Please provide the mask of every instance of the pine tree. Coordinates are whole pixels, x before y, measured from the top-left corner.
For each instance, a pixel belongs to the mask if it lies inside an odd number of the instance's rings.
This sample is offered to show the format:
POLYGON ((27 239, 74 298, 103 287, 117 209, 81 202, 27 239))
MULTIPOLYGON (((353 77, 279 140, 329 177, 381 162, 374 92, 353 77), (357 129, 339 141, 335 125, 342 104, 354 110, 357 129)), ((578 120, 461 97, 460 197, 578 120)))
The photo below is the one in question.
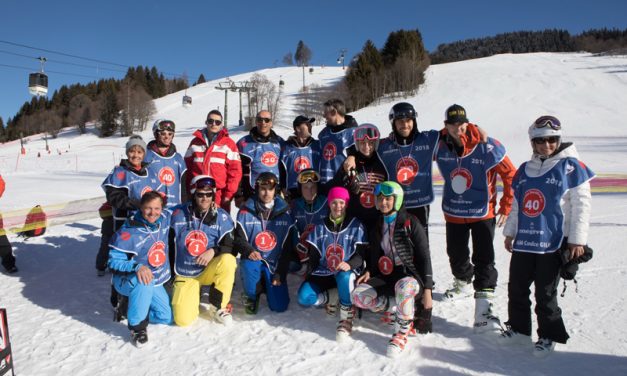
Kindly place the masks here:
POLYGON ((298 66, 304 66, 302 67, 309 65, 309 63, 312 57, 312 52, 306 44, 301 40, 298 43, 294 57, 294 59, 298 66))
POLYGON ((109 88, 103 95, 100 116, 101 125, 100 132, 100 137, 108 137, 114 134, 117 128, 117 123, 120 109, 118 105, 115 92, 113 88, 109 88))
POLYGON ((198 84, 205 83, 206 81, 205 76, 201 73, 198 78, 195 84, 194 85, 194 86, 198 84))

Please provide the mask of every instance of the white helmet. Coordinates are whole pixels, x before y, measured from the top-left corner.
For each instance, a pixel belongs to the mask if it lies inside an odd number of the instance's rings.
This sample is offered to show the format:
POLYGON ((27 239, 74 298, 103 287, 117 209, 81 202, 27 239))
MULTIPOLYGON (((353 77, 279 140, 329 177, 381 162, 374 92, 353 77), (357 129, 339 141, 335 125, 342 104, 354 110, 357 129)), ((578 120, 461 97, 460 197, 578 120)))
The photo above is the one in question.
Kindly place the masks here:
POLYGON ((556 117, 552 116, 545 115, 538 118, 534 122, 528 129, 529 139, 549 137, 556 136, 561 138, 562 134, 561 129, 561 123, 556 117))

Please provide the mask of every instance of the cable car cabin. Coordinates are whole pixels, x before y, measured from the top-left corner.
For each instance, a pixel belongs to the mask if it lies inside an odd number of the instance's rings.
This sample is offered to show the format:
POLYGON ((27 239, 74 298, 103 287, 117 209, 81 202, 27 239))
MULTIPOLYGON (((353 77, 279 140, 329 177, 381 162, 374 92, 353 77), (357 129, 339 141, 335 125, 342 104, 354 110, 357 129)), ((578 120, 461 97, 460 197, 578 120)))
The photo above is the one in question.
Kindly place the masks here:
POLYGON ((48 89, 48 78, 46 74, 39 72, 29 74, 29 93, 34 96, 43 96, 47 95, 48 89))
POLYGON ((184 107, 191 107, 192 105, 192 97, 190 96, 185 95, 182 100, 182 103, 184 107))

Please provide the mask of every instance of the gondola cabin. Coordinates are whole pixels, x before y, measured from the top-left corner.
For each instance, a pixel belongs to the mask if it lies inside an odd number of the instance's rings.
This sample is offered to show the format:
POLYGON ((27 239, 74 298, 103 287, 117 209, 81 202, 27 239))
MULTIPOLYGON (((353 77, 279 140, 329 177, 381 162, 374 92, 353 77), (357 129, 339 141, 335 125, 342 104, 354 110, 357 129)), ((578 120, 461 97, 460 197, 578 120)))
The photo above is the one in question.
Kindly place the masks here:
POLYGON ((43 96, 47 95, 48 89, 48 76, 41 72, 38 72, 29 74, 29 93, 34 96, 43 96))
POLYGON ((187 108, 192 106, 192 97, 185 94, 182 100, 182 105, 187 108))

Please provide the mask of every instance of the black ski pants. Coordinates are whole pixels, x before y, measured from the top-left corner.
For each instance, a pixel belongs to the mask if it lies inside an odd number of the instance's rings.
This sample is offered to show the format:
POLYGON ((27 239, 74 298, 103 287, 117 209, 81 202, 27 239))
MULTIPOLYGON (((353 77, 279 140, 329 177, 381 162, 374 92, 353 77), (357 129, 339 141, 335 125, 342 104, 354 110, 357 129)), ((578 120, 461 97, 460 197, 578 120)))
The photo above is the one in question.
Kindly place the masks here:
POLYGON ((475 290, 492 289, 496 287, 498 275, 495 265, 495 256, 493 243, 495 227, 495 219, 493 218, 472 223, 459 224, 446 222, 446 231, 447 251, 452 272, 455 278, 469 282, 474 278, 473 285, 475 290), (468 244, 471 235, 473 251, 471 260, 468 244))
POLYGON ((406 208, 407 212, 416 216, 422 226, 423 227, 428 239, 428 226, 430 210, 430 205, 425 205, 427 206, 423 206, 414 208, 406 208))
POLYGON ((538 326, 537 332, 539 337, 549 339, 559 343, 565 343, 569 337, 566 331, 557 300, 557 289, 559 282, 561 261, 558 252, 538 254, 513 251, 509 269, 508 302, 508 311, 509 319, 507 323, 516 332, 530 336, 532 325, 531 314, 530 285, 534 282, 535 290, 535 312, 537 316, 538 326))
POLYGON ((14 256, 12 252, 12 247, 6 235, 0 235, 0 257, 2 260, 2 264, 5 269, 8 270, 14 267, 16 262, 16 258, 14 256))
POLYGON ((109 242, 115 231, 114 226, 114 220, 112 216, 108 216, 103 219, 101 227, 101 237, 99 250, 96 259, 96 269, 101 270, 106 270, 109 254, 109 242))

